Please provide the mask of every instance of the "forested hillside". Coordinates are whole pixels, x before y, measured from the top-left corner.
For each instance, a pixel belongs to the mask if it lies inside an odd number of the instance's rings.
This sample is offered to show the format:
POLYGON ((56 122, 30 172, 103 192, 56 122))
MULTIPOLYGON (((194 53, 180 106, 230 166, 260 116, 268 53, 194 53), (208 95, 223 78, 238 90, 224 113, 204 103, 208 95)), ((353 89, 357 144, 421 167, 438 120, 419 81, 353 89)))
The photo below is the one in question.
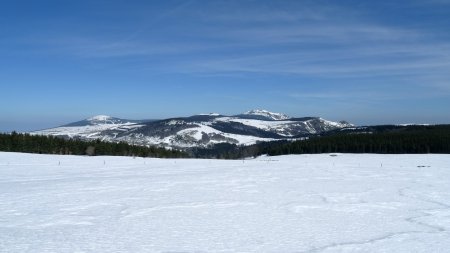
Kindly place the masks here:
POLYGON ((84 141, 72 139, 66 139, 49 136, 44 136, 14 133, 8 134, 0 134, 0 151, 48 154, 61 154, 84 155, 100 155, 123 156, 157 157, 166 158, 187 157, 187 154, 183 152, 174 150, 169 150, 162 148, 138 146, 132 145, 122 142, 118 143, 104 142, 99 140, 91 141, 84 141))
POLYGON ((244 157, 258 156, 264 154, 273 155, 327 153, 365 153, 398 154, 435 153, 450 154, 450 125, 420 126, 401 126, 387 125, 385 126, 375 126, 343 129, 343 130, 330 131, 322 135, 311 136, 305 140, 300 140, 292 142, 288 141, 268 142, 259 143, 255 145, 245 147, 228 144, 221 144, 209 149, 195 149, 190 152, 198 157, 209 158, 236 159, 244 157))
POLYGON ((369 153, 392 154, 438 153, 450 153, 450 125, 440 125, 438 126, 414 126, 402 128, 390 128, 386 127, 381 130, 374 132, 357 132, 337 133, 333 135, 318 137, 313 137, 305 141, 297 141, 269 147, 265 152, 270 155, 314 153, 369 153))
POLYGON ((253 157, 266 154, 273 156, 291 154, 336 153, 369 153, 392 154, 441 153, 450 154, 450 125, 436 125, 434 126, 377 126, 352 128, 326 133, 322 135, 312 135, 307 139, 295 141, 286 141, 264 142, 249 146, 241 146, 225 143, 218 144, 207 148, 189 148, 184 152, 153 147, 135 146, 123 142, 117 143, 97 141, 86 141, 15 133, 9 134, 0 134, 0 151, 54 154, 95 155, 110 155, 156 157, 186 157, 232 159, 240 159, 246 157, 253 157))

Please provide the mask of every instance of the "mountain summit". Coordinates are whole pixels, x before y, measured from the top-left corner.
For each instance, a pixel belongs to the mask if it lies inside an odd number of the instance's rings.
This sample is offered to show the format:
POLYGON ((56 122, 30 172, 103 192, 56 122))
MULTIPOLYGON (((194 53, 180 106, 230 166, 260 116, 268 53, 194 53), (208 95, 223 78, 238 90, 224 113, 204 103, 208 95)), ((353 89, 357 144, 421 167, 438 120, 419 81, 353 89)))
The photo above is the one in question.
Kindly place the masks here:
POLYGON ((277 113, 268 111, 267 110, 255 109, 256 110, 251 110, 239 115, 238 116, 246 118, 249 118, 261 120, 267 120, 272 121, 287 120, 291 118, 285 114, 281 113, 277 113))
POLYGON ((113 119, 113 117, 105 115, 98 115, 87 119, 85 120, 92 121, 105 121, 113 119))
POLYGON ((128 124, 141 122, 139 121, 122 119, 110 116, 104 115, 97 115, 83 120, 64 125, 61 127, 73 127, 88 126, 109 125, 128 124))

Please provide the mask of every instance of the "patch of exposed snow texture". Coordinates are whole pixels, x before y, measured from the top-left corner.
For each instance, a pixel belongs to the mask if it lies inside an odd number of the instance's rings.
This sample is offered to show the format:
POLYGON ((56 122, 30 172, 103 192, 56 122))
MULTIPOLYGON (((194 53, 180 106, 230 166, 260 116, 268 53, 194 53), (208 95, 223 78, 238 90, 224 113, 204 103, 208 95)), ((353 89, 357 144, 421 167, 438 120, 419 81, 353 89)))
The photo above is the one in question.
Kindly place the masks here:
POLYGON ((450 155, 419 155, 330 154, 269 157, 265 156, 251 160, 215 160, 157 159, 122 157, 88 157, 0 153, 0 252, 326 252, 447 252, 450 247, 450 155))
POLYGON ((245 113, 243 114, 248 115, 256 115, 261 116, 274 120, 286 120, 290 118, 290 117, 284 114, 280 113, 275 113, 265 110, 252 110, 245 113))

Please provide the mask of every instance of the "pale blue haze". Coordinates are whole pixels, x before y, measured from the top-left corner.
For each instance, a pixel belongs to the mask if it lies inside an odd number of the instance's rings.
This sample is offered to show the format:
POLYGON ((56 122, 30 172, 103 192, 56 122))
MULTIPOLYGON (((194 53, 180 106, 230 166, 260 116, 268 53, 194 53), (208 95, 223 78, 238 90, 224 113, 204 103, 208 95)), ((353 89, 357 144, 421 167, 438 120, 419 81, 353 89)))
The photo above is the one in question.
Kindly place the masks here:
POLYGON ((450 123, 450 0, 371 1, 108 1, 37 1, 5 0, 0 2, 0 131, 42 129, 78 120, 98 114, 106 114, 122 118, 143 119, 164 118, 210 112, 236 114, 255 108, 265 109, 294 116, 319 116, 332 120, 347 120, 356 124, 417 123, 450 123))

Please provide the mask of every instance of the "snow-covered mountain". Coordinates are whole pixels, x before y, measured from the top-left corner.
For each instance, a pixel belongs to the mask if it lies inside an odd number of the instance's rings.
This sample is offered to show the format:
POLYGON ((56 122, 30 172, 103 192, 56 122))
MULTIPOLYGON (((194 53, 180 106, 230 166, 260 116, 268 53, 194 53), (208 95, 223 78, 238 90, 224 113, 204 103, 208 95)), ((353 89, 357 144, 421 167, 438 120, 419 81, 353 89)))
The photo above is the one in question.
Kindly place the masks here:
POLYGON ((111 125, 113 125, 134 123, 144 122, 141 120, 129 120, 117 118, 105 115, 98 115, 81 121, 75 122, 65 125, 63 126, 66 127, 87 126, 111 125))
POLYGON ((288 139, 297 139, 311 135, 352 126, 346 122, 334 122, 317 117, 291 118, 284 114, 271 112, 263 110, 254 110, 234 116, 226 116, 215 113, 194 115, 194 116, 151 121, 126 120, 103 115, 97 116, 55 128, 31 132, 33 134, 58 136, 68 138, 91 139, 99 139, 114 142, 123 141, 138 145, 154 145, 172 148, 206 147, 220 143, 228 143, 240 145, 250 145, 262 141, 270 141, 288 139))
POLYGON ((236 116, 243 118, 255 119, 264 120, 274 121, 279 120, 286 120, 290 119, 290 117, 284 114, 280 113, 275 113, 265 110, 252 110, 245 113, 236 116))
POLYGON ((31 132, 33 134, 45 135, 49 135, 69 138, 90 139, 97 139, 110 140, 110 138, 106 138, 101 134, 105 131, 125 132, 131 129, 143 126, 139 123, 151 121, 134 120, 130 120, 122 119, 104 115, 99 115, 83 120, 67 124, 59 127, 48 129, 31 132))

